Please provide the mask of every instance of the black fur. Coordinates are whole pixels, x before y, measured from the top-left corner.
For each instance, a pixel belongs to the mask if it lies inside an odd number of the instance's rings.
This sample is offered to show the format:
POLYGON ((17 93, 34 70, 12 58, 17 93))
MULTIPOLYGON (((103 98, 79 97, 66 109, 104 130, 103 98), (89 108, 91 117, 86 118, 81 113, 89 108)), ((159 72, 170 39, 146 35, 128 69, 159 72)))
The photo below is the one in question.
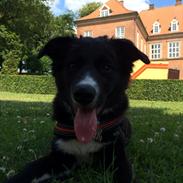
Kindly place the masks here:
MULTIPOLYGON (((139 59, 148 65, 149 61, 147 56, 137 49, 131 41, 124 39, 109 39, 106 37, 90 38, 58 37, 47 43, 40 53, 38 57, 48 56, 53 60, 52 67, 53 75, 55 78, 57 89, 57 93, 53 103, 54 115, 54 120, 63 125, 74 126, 73 122, 76 111, 72 96, 77 83, 88 73, 89 73, 98 85, 99 89, 97 99, 92 106, 92 107, 97 109, 97 119, 101 124, 123 115, 121 122, 118 126, 103 133, 104 138, 100 143, 106 142, 98 152, 89 153, 89 155, 93 154, 95 158, 102 160, 105 156, 105 167, 108 168, 114 160, 114 167, 115 172, 114 177, 114 182, 121 183, 130 183, 132 180, 132 173, 131 166, 126 155, 125 146, 130 138, 131 128, 129 121, 124 115, 128 107, 128 99, 126 95, 126 90, 128 86, 130 78, 130 73, 132 72, 133 62, 139 59)), ((52 145, 52 151, 49 155, 31 163, 20 173, 6 181, 6 183, 29 183, 34 180, 38 182, 48 182, 52 179, 51 175, 56 176, 61 179, 65 179, 68 175, 68 171, 78 166, 78 156, 71 153, 67 153, 62 147, 58 148, 58 140, 64 137, 55 134, 52 145), (42 176, 49 173, 50 177, 42 177, 42 176)), ((68 141, 72 139, 65 138, 64 141, 68 141)), ((85 100, 84 96, 81 100, 85 100)))

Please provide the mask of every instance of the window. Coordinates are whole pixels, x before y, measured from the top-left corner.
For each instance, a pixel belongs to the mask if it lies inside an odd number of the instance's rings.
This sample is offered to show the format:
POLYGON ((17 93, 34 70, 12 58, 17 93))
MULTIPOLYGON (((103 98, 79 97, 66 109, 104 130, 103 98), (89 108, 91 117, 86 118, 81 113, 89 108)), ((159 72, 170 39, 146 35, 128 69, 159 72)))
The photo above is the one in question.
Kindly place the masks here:
POLYGON ((124 38, 125 36, 125 27, 117 27, 115 30, 115 37, 118 38, 124 38))
POLYGON ((83 36, 86 37, 92 37, 92 32, 90 31, 85 31, 83 36))
POLYGON ((171 22, 170 30, 173 32, 180 30, 179 29, 179 22, 175 19, 174 18, 171 22))
POLYGON ((151 59, 156 60, 156 59, 160 59, 161 57, 161 44, 159 43, 155 44, 151 44, 150 47, 150 55, 151 59))
POLYGON ((176 58, 180 57, 180 42, 169 42, 168 45, 168 58, 176 58))
POLYGON ((100 17, 105 17, 110 15, 110 8, 106 5, 104 4, 100 9, 100 17))
POLYGON ((109 16, 109 10, 107 9, 103 9, 105 10, 101 10, 101 17, 104 17, 109 16))
POLYGON ((160 27, 161 27, 159 22, 157 20, 153 25, 153 34, 160 33, 161 29, 160 27))

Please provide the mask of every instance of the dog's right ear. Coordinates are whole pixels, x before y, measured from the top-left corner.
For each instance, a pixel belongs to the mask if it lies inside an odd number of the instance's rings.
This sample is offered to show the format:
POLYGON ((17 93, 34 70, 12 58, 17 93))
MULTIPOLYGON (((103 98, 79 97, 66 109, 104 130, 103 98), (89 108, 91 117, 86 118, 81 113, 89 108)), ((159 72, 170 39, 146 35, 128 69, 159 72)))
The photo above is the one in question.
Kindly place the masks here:
POLYGON ((48 56, 49 57, 54 61, 59 60, 57 59, 61 60, 65 57, 68 51, 72 44, 72 42, 77 38, 71 37, 57 37, 53 39, 48 42, 39 53, 38 56, 38 58, 40 58, 44 56, 48 56))

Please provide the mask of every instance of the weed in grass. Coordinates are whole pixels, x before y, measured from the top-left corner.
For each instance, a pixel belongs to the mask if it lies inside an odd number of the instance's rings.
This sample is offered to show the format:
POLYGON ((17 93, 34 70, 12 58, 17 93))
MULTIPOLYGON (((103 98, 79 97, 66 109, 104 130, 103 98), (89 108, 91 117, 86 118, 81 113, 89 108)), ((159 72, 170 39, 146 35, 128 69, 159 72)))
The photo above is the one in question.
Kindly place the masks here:
MULTIPOLYGON (((183 177, 183 148, 182 144, 183 140, 183 102, 169 102, 131 101, 131 107, 128 114, 133 126, 133 130, 131 142, 128 146, 128 153, 132 162, 135 176, 140 183, 182 183, 183 177)), ((52 110, 51 107, 51 101, 54 96, 44 96, 16 94, 7 93, 5 98, 1 92, 0 97, 0 127, 1 131, 0 136, 0 183, 8 173, 14 170, 16 172, 20 169, 27 163, 48 153, 52 136, 52 131, 54 124, 51 119, 52 110)), ((73 175, 74 177, 63 183, 73 183, 80 179, 80 182, 105 183, 110 183, 111 172, 105 172, 102 170, 95 170, 88 168, 87 169, 79 170, 73 175)), ((58 181, 54 181, 54 183, 58 183, 58 181)))

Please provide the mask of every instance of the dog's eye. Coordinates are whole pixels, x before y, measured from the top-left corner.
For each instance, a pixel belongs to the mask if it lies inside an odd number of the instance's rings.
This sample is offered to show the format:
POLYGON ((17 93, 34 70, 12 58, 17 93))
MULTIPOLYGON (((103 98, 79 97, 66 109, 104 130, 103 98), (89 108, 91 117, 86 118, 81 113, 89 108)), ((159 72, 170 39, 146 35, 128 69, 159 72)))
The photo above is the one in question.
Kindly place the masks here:
POLYGON ((103 68, 105 72, 110 72, 112 69, 111 65, 109 64, 105 64, 103 68))
POLYGON ((68 66, 68 67, 70 70, 74 70, 77 66, 76 67, 76 63, 70 63, 68 66))

